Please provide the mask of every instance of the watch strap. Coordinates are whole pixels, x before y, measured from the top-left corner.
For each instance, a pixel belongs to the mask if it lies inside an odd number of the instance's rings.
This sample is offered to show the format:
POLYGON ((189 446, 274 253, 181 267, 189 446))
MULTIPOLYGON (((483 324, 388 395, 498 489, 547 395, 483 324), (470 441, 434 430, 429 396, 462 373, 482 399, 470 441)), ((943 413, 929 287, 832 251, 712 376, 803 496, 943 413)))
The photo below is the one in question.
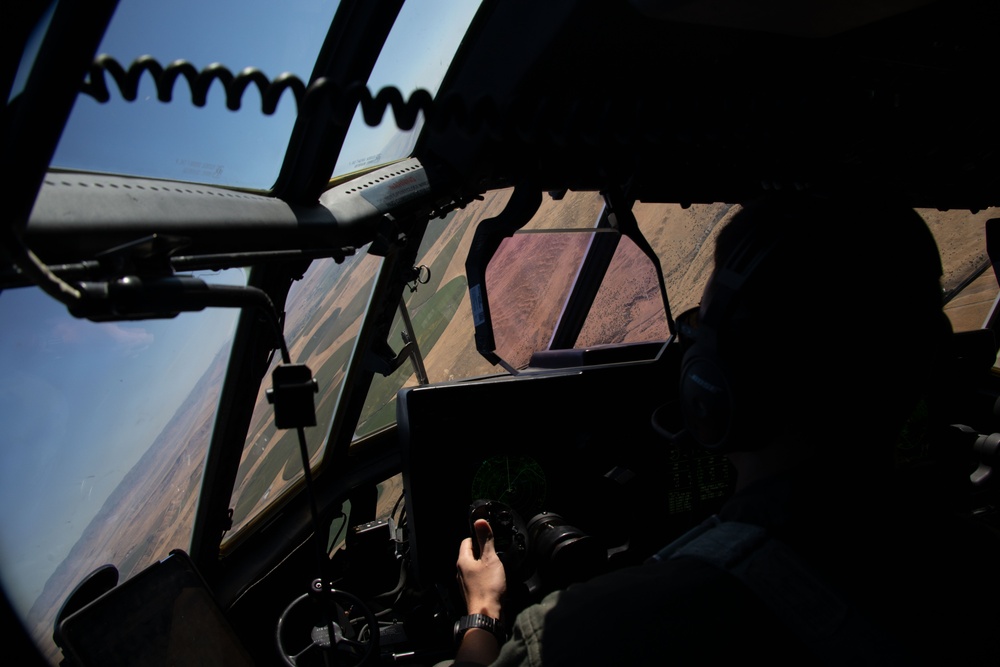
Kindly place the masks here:
POLYGON ((466 631, 474 628, 478 628, 486 630, 495 636, 499 645, 502 645, 506 639, 506 634, 501 621, 497 619, 484 614, 470 614, 461 617, 455 624, 454 629, 454 636, 456 643, 460 643, 466 631))

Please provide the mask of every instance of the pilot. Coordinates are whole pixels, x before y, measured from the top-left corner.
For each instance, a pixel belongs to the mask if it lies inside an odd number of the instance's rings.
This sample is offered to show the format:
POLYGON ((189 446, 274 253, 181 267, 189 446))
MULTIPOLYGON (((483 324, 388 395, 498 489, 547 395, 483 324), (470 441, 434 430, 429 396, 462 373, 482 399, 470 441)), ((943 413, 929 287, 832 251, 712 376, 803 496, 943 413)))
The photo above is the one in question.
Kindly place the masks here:
MULTIPOLYGON (((682 358, 676 404, 684 427, 674 439, 728 454, 737 471, 737 490, 718 513, 683 536, 664 535, 664 548, 641 565, 618 569, 555 592, 506 620, 506 579, 485 520, 460 544, 456 573, 471 618, 465 619, 454 665, 557 665, 730 664, 751 659, 769 664, 1000 665, 999 536, 992 528, 977 521, 959 501, 969 475, 962 456, 950 457, 946 427, 933 427, 944 399, 939 391, 953 333, 942 308, 940 255, 926 224, 913 209, 872 198, 836 199, 800 194, 759 200, 738 208, 717 236, 713 270, 698 309, 678 319, 682 358), (480 541, 481 558, 473 556, 472 539, 480 541)), ((649 529, 657 530, 657 508, 647 508, 649 529)))

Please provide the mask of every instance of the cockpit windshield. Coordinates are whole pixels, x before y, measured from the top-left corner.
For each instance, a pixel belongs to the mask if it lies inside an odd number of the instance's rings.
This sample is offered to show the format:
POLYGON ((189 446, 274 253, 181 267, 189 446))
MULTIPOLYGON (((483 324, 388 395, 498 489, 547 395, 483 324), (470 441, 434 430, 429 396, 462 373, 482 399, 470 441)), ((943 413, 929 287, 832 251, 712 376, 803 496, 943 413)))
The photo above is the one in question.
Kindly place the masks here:
MULTIPOLYGON (((120 1, 99 49, 101 67, 90 71, 90 83, 105 85, 109 98, 101 102, 92 94, 79 95, 55 155, 52 167, 168 179, 265 191, 273 187, 289 146, 289 140, 318 56, 339 3, 309 0, 292 3, 187 0, 154 4, 120 1)), ((479 3, 448 0, 408 0, 403 5, 368 81, 368 91, 373 98, 384 88, 395 88, 406 98, 418 89, 434 95, 479 3)), ((412 130, 399 130, 395 122, 367 123, 361 108, 355 112, 331 178, 409 156, 424 121, 421 114, 412 130)))
MULTIPOLYGON (((0 292, 0 355, 5 369, 0 387, 0 420, 4 425, 3 499, 20 509, 0 516, 0 582, 43 646, 49 644, 56 611, 73 585, 101 564, 114 563, 123 580, 179 545, 188 549, 205 463, 239 310, 219 309, 133 323, 94 323, 72 317, 64 307, 36 288, 0 292)), ((310 0, 288 3, 231 1, 151 3, 119 1, 84 87, 63 130, 50 167, 54 169, 125 175, 267 192, 273 187, 286 157, 302 99, 340 3, 310 0)), ((317 404, 321 422, 330 425, 349 356, 381 262, 361 248, 347 263, 318 259, 291 292, 285 330, 296 358, 311 362, 327 392, 317 404), (315 301, 319 293, 329 294, 329 311, 320 311, 315 301)), ((397 89, 405 98, 417 89, 435 93, 479 3, 449 0, 407 0, 401 7, 367 84, 372 98, 383 88, 397 89)), ((233 534, 302 474, 296 444, 280 445, 262 389, 233 499, 233 534)), ((410 154, 424 120, 420 115, 411 131, 399 130, 389 107, 369 124, 360 106, 353 117, 330 178, 388 163, 410 154)), ((212 284, 247 285, 249 268, 194 274, 212 284)), ((35 51, 29 45, 10 96, 19 94, 35 51)), ((315 453, 322 452, 322 439, 315 438, 315 453)))
MULTIPOLYGON (((732 491, 731 461, 717 452, 688 451, 677 391, 689 360, 677 324, 683 311, 696 311, 714 267, 715 240, 731 219, 759 195, 832 197, 863 185, 902 196, 925 219, 940 249, 943 299, 961 362, 976 366, 954 412, 985 435, 1000 427, 966 418, 965 396, 997 396, 997 266, 987 237, 1000 235, 994 135, 968 131, 997 108, 959 72, 988 73, 976 49, 951 48, 935 17, 853 10, 815 37, 804 17, 798 31, 686 15, 701 3, 514 0, 99 0, 51 3, 11 30, 22 53, 5 66, 4 158, 7 197, 0 238, 0 587, 31 639, 52 665, 74 658, 58 640, 68 600, 91 610, 104 597, 87 577, 113 570, 117 589, 182 550, 238 631, 255 655, 287 658, 279 621, 313 582, 330 582, 378 610, 358 634, 384 639, 380 664, 435 664, 453 649, 454 550, 470 531, 470 502, 516 499, 519 513, 562 517, 599 541, 610 565, 638 564, 732 491), (937 96, 944 79, 977 95, 937 96), (649 506, 669 520, 649 532, 649 506), (299 373, 289 386, 277 380, 287 369, 299 373), (413 637, 395 636, 415 619, 413 637), (898 151, 919 133, 920 147, 898 151), (751 76, 788 69, 789 77, 751 76)), ((812 333, 795 328, 799 301, 825 299, 830 325, 851 333, 853 307, 892 303, 892 289, 860 282, 841 306, 810 289, 853 269, 852 246, 810 276, 789 276, 779 343, 812 333)), ((795 348, 812 381, 824 382, 829 347, 795 348)), ((911 248, 892 246, 876 255, 890 265, 912 261, 911 248)), ((981 23, 940 1, 933 9, 969 28, 981 23)), ((801 239, 808 258, 834 222, 801 239)), ((970 506, 995 508, 996 484, 970 506)))
MULTIPOLYGON (((96 567, 113 562, 124 579, 166 554, 172 544, 189 544, 205 461, 238 310, 212 308, 202 313, 184 313, 173 319, 99 323, 73 318, 64 307, 36 288, 6 290, 0 296, 0 362, 5 370, 0 379, 0 423, 4 423, 2 447, 5 465, 0 466, 0 496, 8 509, 0 515, 0 580, 14 603, 46 643, 56 612, 70 589, 96 567)), ((199 277, 214 284, 245 285, 245 272, 234 270, 199 277)))

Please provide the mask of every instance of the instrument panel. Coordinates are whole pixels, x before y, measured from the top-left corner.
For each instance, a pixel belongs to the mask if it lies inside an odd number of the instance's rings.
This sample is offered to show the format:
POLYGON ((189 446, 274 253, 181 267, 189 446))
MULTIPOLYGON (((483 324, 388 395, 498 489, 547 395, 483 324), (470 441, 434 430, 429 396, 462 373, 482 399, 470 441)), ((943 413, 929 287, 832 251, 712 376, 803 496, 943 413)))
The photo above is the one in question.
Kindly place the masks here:
POLYGON ((408 388, 399 393, 397 407, 412 573, 419 585, 452 584, 459 543, 470 534, 469 507, 478 500, 495 501, 511 508, 525 526, 541 514, 556 515, 579 534, 597 540, 605 551, 626 562, 639 562, 722 505, 731 492, 736 478, 726 457, 674 446, 653 429, 650 416, 665 400, 656 389, 670 373, 670 361, 659 358, 645 362, 489 378, 408 388), (654 519, 658 530, 649 530, 654 519))

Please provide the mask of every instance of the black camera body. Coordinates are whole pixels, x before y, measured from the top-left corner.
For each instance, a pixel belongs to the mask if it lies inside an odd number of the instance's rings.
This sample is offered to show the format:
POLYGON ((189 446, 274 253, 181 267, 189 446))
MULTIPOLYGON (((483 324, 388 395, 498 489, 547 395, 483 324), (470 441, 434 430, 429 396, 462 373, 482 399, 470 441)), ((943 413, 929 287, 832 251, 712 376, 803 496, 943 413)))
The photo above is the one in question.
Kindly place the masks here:
POLYGON ((517 512, 502 502, 485 499, 473 501, 469 510, 469 530, 473 540, 473 550, 477 560, 481 556, 474 528, 475 520, 486 519, 494 533, 494 546, 507 574, 508 583, 526 582, 530 591, 551 590, 564 587, 570 583, 583 580, 602 572, 607 564, 607 551, 596 539, 566 522, 560 515, 549 512, 542 512, 536 515, 526 524, 517 512))
POLYGON ((481 558, 480 548, 473 524, 479 519, 485 519, 489 524, 494 534, 494 547, 499 558, 504 565, 508 578, 519 576, 526 561, 529 549, 527 531, 522 519, 513 509, 502 502, 480 498, 472 503, 469 510, 469 529, 472 540, 474 554, 477 559, 481 558))

